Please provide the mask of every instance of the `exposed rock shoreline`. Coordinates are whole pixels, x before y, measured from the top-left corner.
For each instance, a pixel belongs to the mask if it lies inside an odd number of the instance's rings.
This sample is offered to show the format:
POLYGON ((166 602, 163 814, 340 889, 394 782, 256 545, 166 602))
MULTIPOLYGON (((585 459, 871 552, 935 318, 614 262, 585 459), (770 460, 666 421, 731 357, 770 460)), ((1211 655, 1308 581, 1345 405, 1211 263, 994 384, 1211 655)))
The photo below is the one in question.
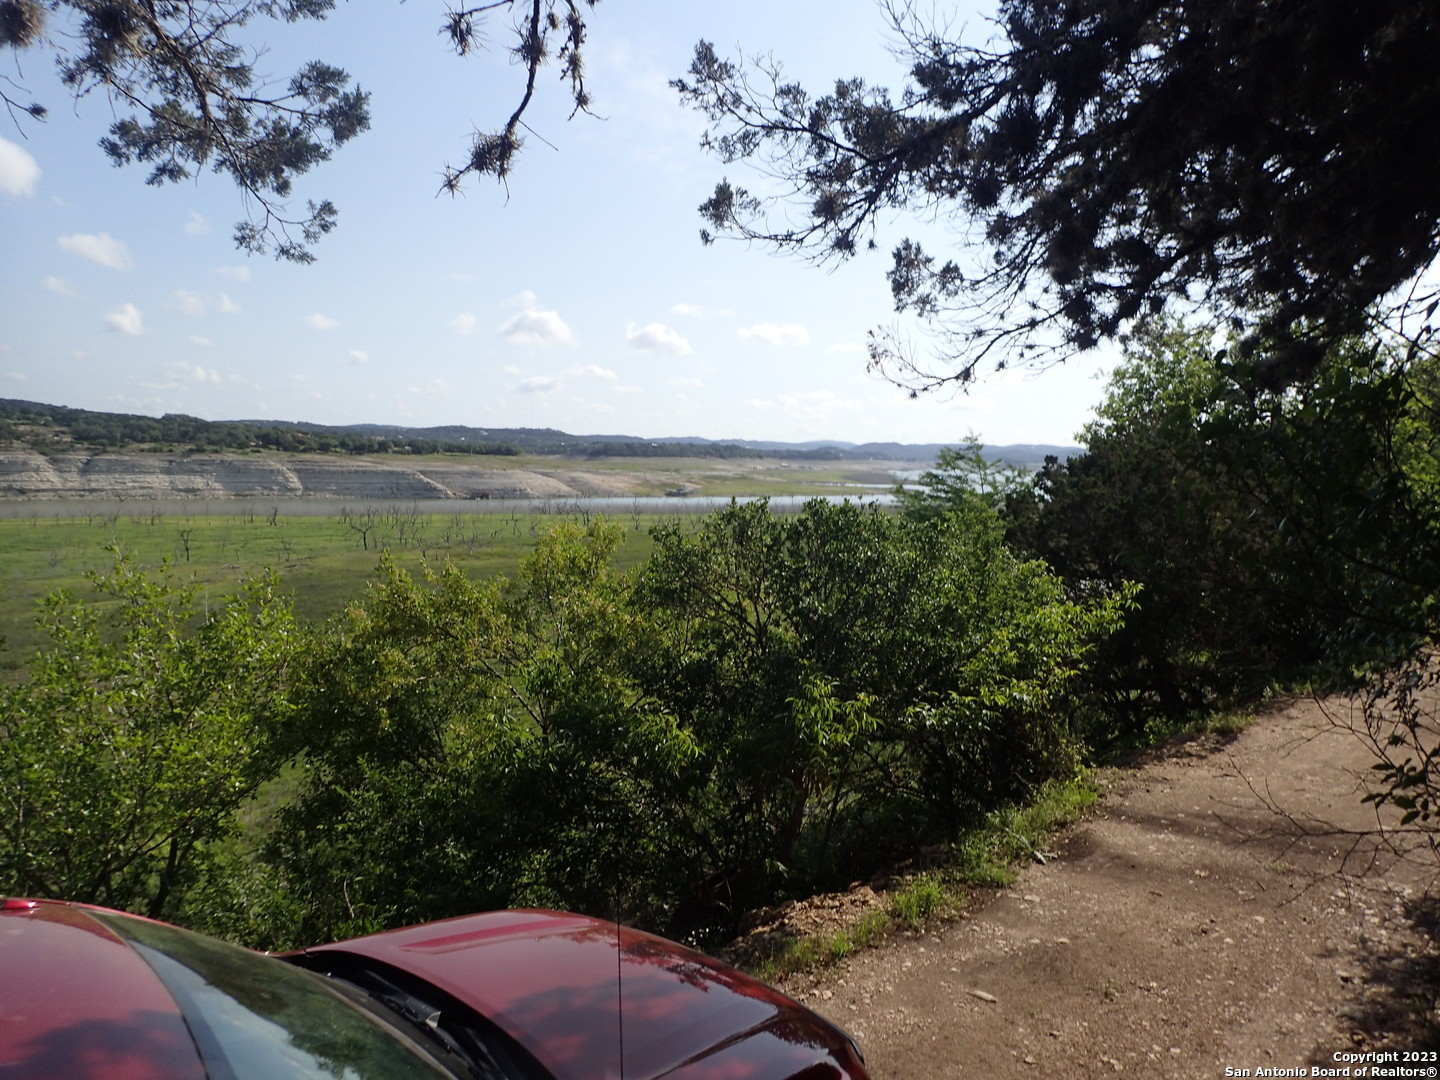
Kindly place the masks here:
POLYGON ((0 499, 43 500, 51 499, 326 498, 388 499, 561 498, 588 495, 624 496, 647 493, 647 477, 567 469, 542 471, 496 468, 459 462, 421 463, 414 466, 308 455, 186 454, 164 453, 59 453, 47 456, 28 450, 0 450, 0 499))

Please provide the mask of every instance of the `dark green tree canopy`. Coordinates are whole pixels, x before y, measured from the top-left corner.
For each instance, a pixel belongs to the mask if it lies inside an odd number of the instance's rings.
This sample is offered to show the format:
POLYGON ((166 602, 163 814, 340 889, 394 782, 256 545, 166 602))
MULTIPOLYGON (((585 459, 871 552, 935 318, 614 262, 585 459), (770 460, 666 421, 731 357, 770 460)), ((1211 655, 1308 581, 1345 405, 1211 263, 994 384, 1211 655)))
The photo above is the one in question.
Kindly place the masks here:
POLYGON ((702 209, 708 230, 828 258, 845 258, 873 239, 877 220, 899 208, 919 209, 964 228, 968 246, 950 258, 908 239, 896 245, 889 277, 897 307, 932 321, 943 338, 938 366, 917 360, 888 332, 872 338, 871 362, 916 390, 970 380, 980 364, 1055 359, 1113 337, 1133 320, 1175 305, 1198 307, 1289 348, 1275 351, 1281 378, 1306 378, 1330 341, 1362 329, 1379 304, 1430 266, 1440 244, 1440 81, 1432 58, 1440 52, 1440 9, 1410 0, 1318 0, 1302 4, 1263 0, 1001 0, 994 43, 968 44, 903 0, 889 0, 887 7, 912 74, 899 99, 858 79, 842 80, 821 97, 785 80, 774 62, 731 63, 701 42, 688 76, 672 85, 712 122, 704 144, 726 162, 752 161, 783 184, 778 196, 721 183, 702 209))
MULTIPOLYGON (((309 61, 276 89, 264 85, 253 68, 260 47, 250 25, 264 20, 326 19, 336 7, 333 0, 0 0, 0 47, 29 48, 64 39, 54 56, 62 82, 78 98, 101 89, 120 115, 100 144, 116 165, 142 163, 150 167, 149 184, 191 179, 205 169, 228 175, 240 189, 252 213, 235 228, 238 247, 300 262, 313 261, 312 246, 336 225, 337 209, 329 200, 307 201, 303 211, 290 206, 294 181, 370 125, 369 97, 343 69, 322 61, 309 61)), ((558 59, 577 112, 589 110, 582 58, 586 29, 584 13, 599 0, 487 0, 473 6, 449 6, 441 31, 459 55, 465 56, 482 46, 481 29, 485 16, 515 10, 511 55, 527 75, 523 94, 504 126, 495 132, 477 132, 462 162, 445 166, 442 190, 455 194, 470 175, 491 175, 503 183, 523 142, 519 133, 541 69, 558 59)), ((14 99, 0 83, 0 99, 12 115, 44 119, 47 107, 14 99)))

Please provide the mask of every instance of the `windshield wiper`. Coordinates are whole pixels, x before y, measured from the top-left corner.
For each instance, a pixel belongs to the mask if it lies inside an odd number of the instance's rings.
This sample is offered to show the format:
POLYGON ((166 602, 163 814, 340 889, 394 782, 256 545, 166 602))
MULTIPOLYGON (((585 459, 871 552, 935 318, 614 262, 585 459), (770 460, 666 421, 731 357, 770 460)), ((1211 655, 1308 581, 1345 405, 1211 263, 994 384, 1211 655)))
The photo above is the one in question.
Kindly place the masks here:
POLYGON ((284 958, 350 988, 399 1018, 434 1043, 451 1059, 456 1059, 474 1080, 553 1080, 549 1073, 487 1018, 432 985, 388 965, 351 954, 325 952, 284 958))

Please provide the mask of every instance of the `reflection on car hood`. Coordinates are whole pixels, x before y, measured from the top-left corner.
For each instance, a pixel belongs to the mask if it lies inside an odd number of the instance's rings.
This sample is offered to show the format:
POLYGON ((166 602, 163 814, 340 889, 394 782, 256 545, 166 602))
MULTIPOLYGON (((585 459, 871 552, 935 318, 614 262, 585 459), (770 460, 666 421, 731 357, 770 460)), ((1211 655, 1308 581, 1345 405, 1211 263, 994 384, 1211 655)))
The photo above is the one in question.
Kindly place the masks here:
POLYGON ((451 993, 497 1023, 562 1080, 625 1076, 626 1080, 692 1080, 864 1075, 846 1038, 798 1004, 758 982, 679 945, 634 930, 579 916, 539 911, 503 911, 465 917, 373 935, 307 950, 307 954, 350 953, 399 967, 451 993))

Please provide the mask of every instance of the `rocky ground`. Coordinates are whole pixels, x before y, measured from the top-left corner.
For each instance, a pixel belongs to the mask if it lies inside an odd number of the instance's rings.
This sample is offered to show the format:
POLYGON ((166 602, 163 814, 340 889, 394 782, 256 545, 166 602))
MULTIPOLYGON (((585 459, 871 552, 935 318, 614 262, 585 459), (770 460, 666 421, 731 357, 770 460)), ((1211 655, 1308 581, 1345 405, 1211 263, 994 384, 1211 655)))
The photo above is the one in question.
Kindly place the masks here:
MULTIPOLYGON (((1268 1069, 1308 1070, 1287 1075, 1348 1075, 1313 1071, 1346 1067, 1335 1055, 1440 1050, 1436 883, 1440 859, 1423 849, 1402 855, 1375 837, 1376 813, 1359 801, 1371 757, 1347 726, 1343 706, 1306 700, 1272 707, 1236 738, 1210 736, 1156 750, 1131 767, 1108 771, 1099 810, 1055 841, 1061 857, 1024 869, 1014 887, 980 898, 964 914, 931 932, 898 939, 819 974, 795 977, 785 989, 849 1028, 866 1050, 875 1080, 977 1077, 1221 1077, 1268 1069)), ((867 890, 815 902, 807 911, 812 925, 876 903, 867 890)), ((1433 1054, 1409 1075, 1437 1076, 1433 1054)))

